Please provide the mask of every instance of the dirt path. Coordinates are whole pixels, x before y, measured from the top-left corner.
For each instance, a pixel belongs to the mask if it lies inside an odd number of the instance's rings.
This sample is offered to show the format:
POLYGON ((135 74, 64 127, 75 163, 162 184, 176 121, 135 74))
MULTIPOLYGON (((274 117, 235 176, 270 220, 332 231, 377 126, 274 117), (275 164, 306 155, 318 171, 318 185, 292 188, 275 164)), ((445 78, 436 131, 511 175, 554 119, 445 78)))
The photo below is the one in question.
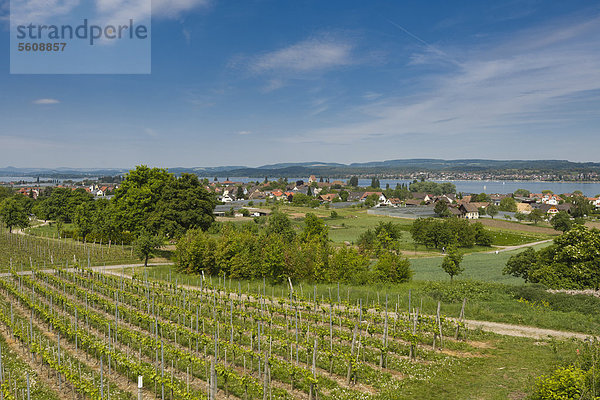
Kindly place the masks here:
POLYGON ((553 239, 546 239, 548 240, 544 240, 536 242, 529 243, 513 246, 499 246, 496 250, 488 252, 487 253, 505 252, 533 246, 553 241, 553 239))
POLYGON ((484 331, 508 336, 525 337, 537 339, 546 339, 549 337, 561 339, 566 339, 575 338, 580 340, 584 340, 593 336, 582 333, 561 331, 527 326, 516 325, 487 321, 465 320, 465 326, 469 329, 480 329, 484 331))

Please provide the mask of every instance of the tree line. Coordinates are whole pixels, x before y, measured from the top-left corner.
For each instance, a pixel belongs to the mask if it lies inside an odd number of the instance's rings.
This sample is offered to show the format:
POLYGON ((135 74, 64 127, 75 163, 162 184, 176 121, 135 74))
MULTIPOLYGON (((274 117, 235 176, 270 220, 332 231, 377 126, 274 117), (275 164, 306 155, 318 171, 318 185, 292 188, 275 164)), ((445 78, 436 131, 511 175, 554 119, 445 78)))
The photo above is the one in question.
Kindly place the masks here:
POLYGON ((340 248, 333 247, 328 238, 328 229, 323 220, 310 213, 306 215, 303 229, 297 233, 288 217, 284 213, 274 212, 263 229, 253 222, 243 225, 239 229, 230 224, 223 225, 219 236, 198 230, 191 230, 178 241, 176 253, 177 266, 180 270, 190 273, 202 273, 214 275, 224 275, 239 279, 266 278, 274 282, 282 282, 288 278, 313 282, 341 282, 359 284, 376 281, 387 282, 404 282, 410 280, 412 274, 409 261, 391 245, 375 253, 344 246, 340 248), (377 259, 371 259, 376 255, 377 259))

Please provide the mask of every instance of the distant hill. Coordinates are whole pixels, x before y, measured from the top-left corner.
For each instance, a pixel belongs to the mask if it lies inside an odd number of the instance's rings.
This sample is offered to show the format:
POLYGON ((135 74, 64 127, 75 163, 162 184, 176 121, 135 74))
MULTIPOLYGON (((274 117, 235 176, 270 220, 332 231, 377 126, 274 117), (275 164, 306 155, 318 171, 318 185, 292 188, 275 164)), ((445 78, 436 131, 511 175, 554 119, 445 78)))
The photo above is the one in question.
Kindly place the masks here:
MULTIPOLYGON (((236 177, 304 177, 312 174, 331 177, 358 174, 402 174, 422 171, 438 172, 442 171, 455 172, 515 172, 544 174, 549 173, 588 173, 593 172, 600 173, 600 163, 588 162, 581 163, 564 160, 496 160, 474 159, 444 160, 440 159, 400 159, 347 164, 321 162, 283 163, 265 165, 257 167, 235 166, 201 167, 179 167, 169 168, 170 172, 177 174, 186 173, 194 173, 200 176, 236 177)), ((23 168, 8 167, 0 169, 0 176, 30 176, 46 178, 73 178, 122 175, 128 170, 117 168, 111 169, 61 168, 48 169, 40 168, 23 168)))

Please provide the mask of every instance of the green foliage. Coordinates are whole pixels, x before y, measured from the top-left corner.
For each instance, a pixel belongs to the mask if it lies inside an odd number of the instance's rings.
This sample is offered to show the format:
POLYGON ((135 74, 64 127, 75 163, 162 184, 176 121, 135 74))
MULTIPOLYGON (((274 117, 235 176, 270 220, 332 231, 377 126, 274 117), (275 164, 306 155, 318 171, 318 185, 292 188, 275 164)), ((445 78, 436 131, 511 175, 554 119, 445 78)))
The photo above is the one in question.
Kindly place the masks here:
POLYGON ((481 223, 470 224, 466 219, 451 218, 442 220, 431 218, 419 218, 412 223, 411 230, 412 237, 415 242, 426 246, 440 249, 454 245, 458 247, 472 247, 476 244, 485 246, 489 246, 492 241, 489 232, 484 229, 481 223))
POLYGON ((380 183, 379 179, 374 177, 371 181, 371 185, 369 185, 373 188, 380 188, 380 183))
POLYGON ((536 225, 544 219, 546 215, 545 214, 542 210, 538 209, 534 209, 527 215, 527 219, 532 222, 536 225))
POLYGON ((115 216, 114 222, 116 230, 133 232, 137 234, 147 230, 155 234, 161 234, 171 237, 180 237, 186 230, 198 228, 206 230, 214 220, 212 213, 216 204, 214 197, 206 191, 199 181, 196 175, 188 174, 183 174, 180 178, 176 178, 164 169, 139 166, 127 174, 121 186, 116 190, 114 199, 111 205, 111 211, 115 216))
POLYGON ((14 194, 13 190, 11 188, 4 186, 0 186, 0 201, 13 196, 14 194))
POLYGON ((296 235, 291 222, 286 214, 277 211, 272 214, 271 215, 268 220, 267 230, 267 234, 278 234, 282 236, 287 242, 291 242, 296 235))
POLYGON ((434 210, 435 214, 439 217, 446 217, 450 216, 450 212, 448 208, 447 203, 444 201, 440 200, 435 203, 434 210))
POLYGON ((356 176, 352 176, 349 180, 348 182, 349 186, 358 187, 358 177, 356 176))
POLYGON ((427 294, 436 300, 448 303, 457 303, 462 302, 464 298, 468 298, 469 300, 486 301, 492 300, 497 293, 506 291, 506 287, 502 285, 470 280, 459 280, 450 285, 446 282, 438 282, 428 281, 423 288, 423 292, 427 294))
POLYGON ((532 400, 558 400, 583 399, 583 395, 585 390, 586 378, 586 373, 580 368, 572 366, 564 368, 562 367, 554 371, 552 375, 539 377, 536 381, 534 390, 531 396, 532 400))
POLYGON ((572 203, 571 211, 571 215, 576 218, 580 217, 584 217, 588 215, 593 211, 593 207, 589 200, 585 197, 581 195, 575 195, 568 199, 567 198, 568 202, 572 203))
POLYGON ((301 235, 301 239, 306 242, 315 239, 319 240, 323 242, 328 242, 328 228, 325 224, 324 220, 318 217, 312 213, 307 213, 305 217, 304 224, 304 229, 301 235))
POLYGON ((407 258, 393 252, 388 251, 381 254, 377 262, 374 267, 374 274, 378 281, 394 283, 401 283, 410 281, 412 277, 412 271, 410 268, 410 263, 407 258))
POLYGON ((510 197, 505 197, 500 201, 499 210, 501 211, 512 212, 516 212, 517 210, 517 204, 514 198, 510 197))
POLYGON ((577 225, 554 240, 554 244, 538 252, 528 249, 521 253, 510 258, 505 269, 505 273, 517 276, 521 276, 529 282, 540 283, 552 288, 563 288, 570 289, 591 288, 598 289, 600 285, 600 242, 600 231, 596 229, 588 229, 582 226, 577 225))
POLYGON ((414 182, 410 183, 409 188, 410 192, 419 192, 431 194, 433 195, 452 194, 456 193, 456 188, 454 184, 448 182, 440 183, 428 181, 420 182, 414 182))
POLYGON ((528 218, 527 215, 521 212, 516 212, 514 216, 515 219, 517 219, 517 221, 521 222, 527 219, 528 218))
POLYGON ((312 199, 313 199, 312 196, 307 195, 302 193, 297 193, 293 196, 292 200, 292 204, 296 206, 300 206, 309 204, 312 199))
POLYGON ((493 204, 491 204, 487 206, 486 210, 486 214, 491 216, 492 218, 493 219, 495 215, 497 215, 499 211, 498 207, 493 204))
POLYGON ((442 262, 441 267, 450 277, 452 282, 454 276, 458 275, 464 271, 460 264, 461 264, 463 256, 456 249, 451 247, 448 251, 448 254, 444 258, 442 262))
POLYGON ((476 194, 472 195, 471 200, 471 202, 490 202, 491 200, 490 196, 488 194, 484 193, 479 193, 481 194, 476 194))
POLYGON ((530 193, 530 191, 525 189, 517 189, 513 194, 518 197, 529 197, 530 193))
POLYGON ((551 220, 551 224, 554 229, 558 231, 565 232, 572 228, 573 223, 569 215, 566 211, 559 211, 551 220))
POLYGON ((143 261, 145 266, 147 266, 149 258, 154 254, 156 250, 162 246, 162 240, 157 236, 153 236, 147 232, 142 232, 133 243, 133 248, 136 255, 143 261))
POLYGON ((522 277, 527 283, 529 280, 529 273, 537 261, 538 259, 536 251, 532 248, 528 248, 522 252, 512 256, 508 261, 502 273, 518 277, 522 277))
POLYGON ((0 218, 5 225, 11 233, 13 228, 18 227, 23 229, 29 226, 29 220, 26 209, 21 205, 19 201, 14 198, 5 198, 0 204, 0 218))
POLYGON ((569 313, 576 312, 585 315, 596 315, 600 314, 600 298, 584 294, 574 295, 566 293, 552 293, 546 290, 545 286, 538 284, 516 286, 510 289, 512 296, 516 299, 525 299, 533 303, 546 303, 552 310, 560 312, 569 313))

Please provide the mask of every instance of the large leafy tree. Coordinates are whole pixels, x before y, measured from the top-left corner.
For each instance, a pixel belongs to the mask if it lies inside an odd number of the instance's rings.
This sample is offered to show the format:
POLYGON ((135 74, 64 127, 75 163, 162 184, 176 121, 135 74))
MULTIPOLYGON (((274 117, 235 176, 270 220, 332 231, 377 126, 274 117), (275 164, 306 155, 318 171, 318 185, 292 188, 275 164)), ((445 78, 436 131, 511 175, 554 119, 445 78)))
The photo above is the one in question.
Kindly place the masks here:
POLYGON ((208 229, 214 220, 213 210, 216 204, 215 197, 204 188, 196 175, 188 174, 183 174, 179 179, 169 179, 161 192, 155 207, 148 220, 148 227, 152 232, 161 233, 173 238, 182 236, 188 229, 208 229))
POLYGON ((158 168, 152 168, 142 165, 131 171, 126 175, 122 184, 115 192, 115 196, 113 202, 113 211, 117 217, 116 220, 119 230, 132 232, 138 234, 143 231, 150 230, 151 226, 156 229, 157 225, 151 218, 158 204, 162 197, 163 191, 172 184, 175 179, 173 175, 167 172, 167 170, 158 168))
POLYGON ((8 198, 3 200, 0 204, 0 218, 12 234, 12 229, 16 227, 23 228, 27 227, 29 224, 29 220, 26 209, 19 201, 14 198, 8 198))
POLYGON ((574 225, 571 229, 554 240, 554 244, 537 252, 533 249, 529 249, 510 258, 504 272, 516 276, 520 276, 529 282, 540 283, 553 288, 577 289, 584 288, 600 289, 600 231, 596 229, 588 229, 579 225, 574 225))

